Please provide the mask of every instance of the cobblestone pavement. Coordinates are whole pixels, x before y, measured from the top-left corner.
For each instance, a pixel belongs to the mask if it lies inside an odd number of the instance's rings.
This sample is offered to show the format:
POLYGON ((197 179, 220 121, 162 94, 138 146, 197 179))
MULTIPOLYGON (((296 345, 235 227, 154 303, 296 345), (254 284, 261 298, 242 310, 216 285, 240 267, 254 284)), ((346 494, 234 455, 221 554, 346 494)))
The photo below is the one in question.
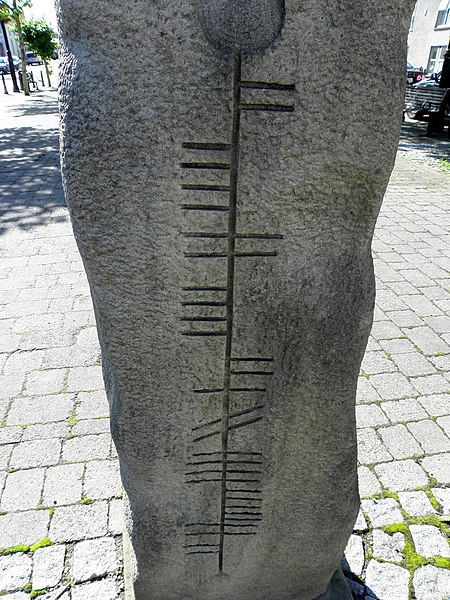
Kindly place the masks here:
MULTIPOLYGON (((56 100, 53 92, 44 92, 25 100, 22 96, 1 97, 0 106, 6 117, 0 136, 0 213, 0 549, 0 595, 7 600, 28 600, 41 590, 46 600, 117 600, 123 597, 121 538, 121 491, 116 458, 108 430, 108 408, 102 384, 99 350, 88 287, 64 206, 58 166, 56 100)), ((344 565, 356 599, 403 600, 441 600, 450 598, 450 315, 450 174, 436 169, 414 144, 413 159, 408 154, 408 134, 404 139, 375 235, 374 246, 378 291, 375 320, 360 379, 356 409, 359 437, 359 469, 362 509, 347 549, 344 565)))

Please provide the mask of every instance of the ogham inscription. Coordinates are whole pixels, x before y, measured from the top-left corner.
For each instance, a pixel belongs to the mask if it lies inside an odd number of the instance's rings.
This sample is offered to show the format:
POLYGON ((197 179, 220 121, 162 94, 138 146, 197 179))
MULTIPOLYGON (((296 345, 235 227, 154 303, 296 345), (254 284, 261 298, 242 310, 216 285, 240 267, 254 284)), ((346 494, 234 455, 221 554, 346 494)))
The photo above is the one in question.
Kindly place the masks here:
POLYGON ((263 419, 265 386, 259 383, 273 376, 273 356, 235 356, 234 306, 236 279, 235 274, 236 260, 248 258, 268 259, 277 257, 277 250, 267 249, 266 242, 279 243, 284 236, 276 233, 247 233, 239 231, 237 220, 239 193, 241 115, 243 111, 289 113, 294 111, 293 103, 242 102, 242 90, 295 92, 295 85, 258 81, 245 81, 241 79, 242 53, 237 51, 232 58, 232 102, 229 143, 205 142, 184 142, 181 147, 193 157, 180 164, 182 170, 188 173, 225 171, 228 177, 227 183, 182 182, 182 190, 198 193, 198 200, 180 205, 183 211, 227 212, 227 231, 185 231, 184 236, 195 243, 210 240, 218 241, 222 247, 213 251, 195 250, 184 252, 187 260, 205 259, 205 269, 208 270, 207 259, 223 259, 226 272, 226 286, 221 286, 212 281, 205 287, 185 285, 182 292, 191 298, 182 302, 182 335, 189 337, 224 337, 223 384, 218 388, 193 389, 194 395, 216 395, 221 403, 221 417, 208 422, 194 425, 192 429, 192 451, 186 467, 186 485, 200 485, 213 482, 219 486, 217 520, 210 523, 202 521, 187 523, 185 550, 188 555, 217 555, 217 567, 220 574, 224 571, 226 536, 246 536, 257 535, 257 528, 263 517, 261 509, 262 500, 261 479, 263 464, 263 453, 254 448, 243 451, 234 451, 230 446, 230 432, 240 428, 255 426, 263 419), (231 410, 231 399, 255 397, 254 405, 239 411, 231 410), (198 161, 194 155, 200 151, 223 155, 223 159, 198 161), (225 199, 217 204, 202 199, 209 192, 217 193, 225 199), (247 251, 241 244, 245 239, 260 244, 261 249, 247 251), (217 451, 205 451, 201 444, 212 439, 217 442, 217 451), (250 382, 247 386, 236 383, 242 376, 250 382))

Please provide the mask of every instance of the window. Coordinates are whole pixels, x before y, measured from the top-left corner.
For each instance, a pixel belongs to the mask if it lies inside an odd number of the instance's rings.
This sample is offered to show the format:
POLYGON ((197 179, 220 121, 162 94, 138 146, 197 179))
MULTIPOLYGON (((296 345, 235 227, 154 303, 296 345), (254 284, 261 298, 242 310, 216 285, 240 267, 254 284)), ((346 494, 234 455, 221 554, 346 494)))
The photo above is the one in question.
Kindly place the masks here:
POLYGON ((450 28, 450 0, 441 0, 438 9, 437 18, 435 28, 450 28))
POLYGON ((443 66, 444 59, 444 55, 447 49, 447 46, 432 46, 430 52, 428 64, 427 69, 427 73, 437 73, 441 71, 443 66))

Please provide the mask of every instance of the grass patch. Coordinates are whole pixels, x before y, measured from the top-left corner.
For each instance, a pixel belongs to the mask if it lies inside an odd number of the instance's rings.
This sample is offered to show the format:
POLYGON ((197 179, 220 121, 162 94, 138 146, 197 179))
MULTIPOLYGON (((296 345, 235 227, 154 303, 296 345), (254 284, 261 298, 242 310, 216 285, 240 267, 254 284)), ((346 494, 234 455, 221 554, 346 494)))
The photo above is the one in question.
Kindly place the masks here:
POLYGON ((440 159, 436 162, 438 162, 440 170, 442 171, 450 174, 450 161, 446 159, 440 159))

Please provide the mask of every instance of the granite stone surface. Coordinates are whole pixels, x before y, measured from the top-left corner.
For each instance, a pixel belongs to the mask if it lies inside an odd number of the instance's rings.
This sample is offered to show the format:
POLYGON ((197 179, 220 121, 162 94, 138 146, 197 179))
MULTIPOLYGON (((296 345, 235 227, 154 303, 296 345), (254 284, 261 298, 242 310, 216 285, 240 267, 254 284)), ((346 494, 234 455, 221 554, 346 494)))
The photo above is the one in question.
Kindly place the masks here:
MULTIPOLYGON (((74 230, 91 289, 103 360, 103 373, 111 411, 112 430, 126 493, 126 522, 130 538, 128 568, 129 598, 169 600, 311 600, 352 598, 338 567, 359 510, 354 406, 359 368, 372 324, 374 279, 370 247, 373 230, 394 161, 401 117, 407 33, 414 1, 333 2, 325 6, 309 1, 190 2, 186 0, 150 3, 139 0, 126 5, 96 0, 87 5, 70 0, 58 0, 61 37, 61 95, 63 183, 74 230), (135 49, 146 68, 134 69, 135 49), (133 64, 133 86, 124 75, 133 64), (105 83, 105 72, 115 85, 105 83)), ((93 527, 106 534, 106 514, 100 502, 80 510, 76 519, 63 508, 56 509, 50 530, 51 540, 82 540, 93 527)), ((61 454, 67 462, 92 458, 106 460, 109 451, 100 433, 87 448, 75 438, 65 442, 61 454)), ((371 379, 384 400, 419 395, 405 377, 374 374, 371 379)), ((68 389, 98 390, 98 368, 82 367, 68 379, 68 389)), ((32 463, 23 450, 12 454, 13 467, 54 466, 53 456, 32 463)), ((399 327, 380 321, 372 334, 380 342, 398 337, 399 327)), ((56 369, 51 392, 37 379, 30 381, 30 393, 59 393, 61 370, 56 369)), ((388 451, 369 454, 367 464, 390 459, 388 451)), ((75 282, 69 273, 60 283, 75 282)))

